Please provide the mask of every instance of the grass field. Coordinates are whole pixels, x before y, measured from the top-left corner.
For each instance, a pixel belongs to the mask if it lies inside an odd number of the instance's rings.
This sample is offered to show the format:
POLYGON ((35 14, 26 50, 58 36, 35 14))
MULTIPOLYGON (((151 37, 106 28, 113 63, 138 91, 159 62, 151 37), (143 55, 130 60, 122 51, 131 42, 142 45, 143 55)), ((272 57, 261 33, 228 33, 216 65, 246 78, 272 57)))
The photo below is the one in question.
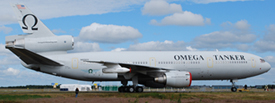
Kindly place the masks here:
POLYGON ((0 103, 19 102, 24 102, 28 103, 31 102, 35 103, 39 102, 43 103, 52 102, 56 102, 65 103, 69 102, 78 103, 96 101, 99 103, 106 103, 110 102, 115 103, 117 102, 120 103, 172 103, 187 102, 194 103, 198 103, 203 102, 201 103, 212 102, 224 103, 243 102, 247 102, 251 103, 256 102, 275 102, 275 92, 234 92, 236 93, 228 92, 196 92, 174 93, 158 93, 154 92, 140 93, 116 93, 112 92, 108 93, 81 92, 79 94, 78 98, 75 98, 75 96, 74 92, 20 92, 16 91, 18 92, 0 92, 0 103))
POLYGON ((39 95, 30 95, 26 94, 22 95, 2 95, 4 94, 0 95, 0 101, 9 101, 24 100, 30 99, 41 98, 49 98, 52 96, 47 95, 43 96, 39 95))

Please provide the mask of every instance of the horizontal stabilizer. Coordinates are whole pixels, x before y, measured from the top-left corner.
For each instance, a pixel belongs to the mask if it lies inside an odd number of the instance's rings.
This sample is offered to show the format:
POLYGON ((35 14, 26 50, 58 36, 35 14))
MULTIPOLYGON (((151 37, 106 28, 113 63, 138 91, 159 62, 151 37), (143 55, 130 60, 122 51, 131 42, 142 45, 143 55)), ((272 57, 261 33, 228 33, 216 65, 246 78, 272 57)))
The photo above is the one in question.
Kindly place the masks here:
POLYGON ((47 65, 58 66, 62 66, 61 64, 57 62, 47 58, 38 54, 25 49, 17 48, 9 47, 5 47, 8 49, 18 56, 19 58, 27 64, 38 64, 47 65))

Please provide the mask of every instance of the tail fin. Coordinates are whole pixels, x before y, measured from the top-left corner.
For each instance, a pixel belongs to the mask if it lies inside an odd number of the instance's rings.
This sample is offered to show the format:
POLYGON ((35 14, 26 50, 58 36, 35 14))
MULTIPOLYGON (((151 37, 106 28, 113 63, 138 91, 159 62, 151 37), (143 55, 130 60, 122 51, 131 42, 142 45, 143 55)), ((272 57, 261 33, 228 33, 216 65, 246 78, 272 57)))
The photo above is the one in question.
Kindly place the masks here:
POLYGON ((18 20, 19 23, 24 33, 29 33, 33 35, 31 36, 39 37, 43 37, 56 36, 38 19, 25 5, 21 4, 16 4, 12 5, 12 6, 17 16, 18 20))

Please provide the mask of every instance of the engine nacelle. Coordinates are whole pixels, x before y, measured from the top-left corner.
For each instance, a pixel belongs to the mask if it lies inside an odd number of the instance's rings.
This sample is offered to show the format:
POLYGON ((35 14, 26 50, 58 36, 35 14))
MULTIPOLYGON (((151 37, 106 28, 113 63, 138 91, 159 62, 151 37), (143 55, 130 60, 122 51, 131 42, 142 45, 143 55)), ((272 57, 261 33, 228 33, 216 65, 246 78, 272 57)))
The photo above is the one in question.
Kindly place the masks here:
POLYGON ((54 36, 50 37, 32 38, 26 38, 16 39, 13 43, 14 47, 18 47, 22 48, 27 49, 34 52, 40 52, 57 51, 63 51, 72 50, 74 45, 74 40, 72 36, 68 36, 67 35, 63 36, 54 36))
POLYGON ((166 86, 177 87, 189 87, 191 85, 192 81, 192 76, 190 72, 182 71, 173 71, 166 73, 161 77, 160 77, 155 78, 155 80, 156 82, 165 84, 166 86))
POLYGON ((116 68, 106 68, 102 69, 102 72, 105 73, 125 73, 130 71, 130 69, 123 67, 118 67, 116 68))

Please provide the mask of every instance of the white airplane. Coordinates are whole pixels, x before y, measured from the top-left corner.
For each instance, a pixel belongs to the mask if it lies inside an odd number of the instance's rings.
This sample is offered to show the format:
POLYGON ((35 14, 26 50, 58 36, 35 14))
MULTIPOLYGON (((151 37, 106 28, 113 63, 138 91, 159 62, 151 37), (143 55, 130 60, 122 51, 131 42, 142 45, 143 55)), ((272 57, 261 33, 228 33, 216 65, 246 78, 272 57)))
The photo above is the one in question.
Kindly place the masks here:
POLYGON ((23 66, 30 69, 54 75, 78 80, 89 81, 120 81, 124 85, 119 88, 119 92, 143 92, 143 88, 137 84, 142 84, 148 87, 163 87, 167 86, 174 87, 190 87, 192 80, 229 80, 232 84, 231 90, 234 92, 238 89, 234 86, 235 80, 256 76, 269 71, 271 68, 270 64, 260 57, 252 54, 239 52, 204 51, 134 51, 112 52, 98 52, 76 53, 67 53, 68 50, 72 50, 74 47, 74 41, 72 36, 64 35, 66 36, 55 36, 24 4, 17 4, 12 6, 16 13, 19 21, 18 21, 23 31, 27 35, 22 35, 6 36, 6 48, 8 49, 20 58, 23 66), (128 81, 132 81, 134 85, 127 85, 128 81))

